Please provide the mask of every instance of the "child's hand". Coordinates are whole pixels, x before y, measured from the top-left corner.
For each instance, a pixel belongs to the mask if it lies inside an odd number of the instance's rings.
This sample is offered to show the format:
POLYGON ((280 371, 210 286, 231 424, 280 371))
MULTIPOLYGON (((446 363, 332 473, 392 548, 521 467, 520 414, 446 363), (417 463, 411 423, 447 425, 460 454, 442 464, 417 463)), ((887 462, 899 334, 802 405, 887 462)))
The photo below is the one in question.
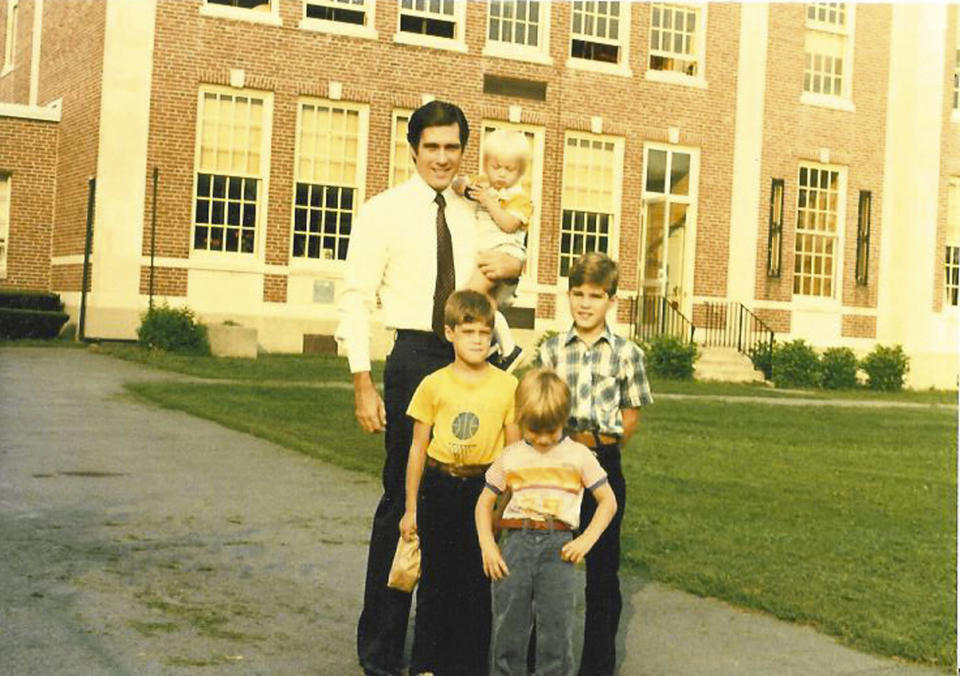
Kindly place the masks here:
POLYGON ((583 534, 567 543, 561 548, 561 559, 574 564, 580 563, 595 543, 587 540, 583 534))
POLYGON ((496 203, 498 199, 496 192, 491 188, 475 187, 471 192, 471 198, 478 202, 485 210, 489 211, 492 204, 496 203))
POLYGON ((399 526, 401 535, 405 541, 410 541, 417 535, 416 513, 414 512, 406 511, 402 517, 399 526))
POLYGON ((486 576, 493 580, 499 580, 509 575, 509 570, 502 556, 499 548, 495 544, 488 547, 482 547, 483 570, 486 576))

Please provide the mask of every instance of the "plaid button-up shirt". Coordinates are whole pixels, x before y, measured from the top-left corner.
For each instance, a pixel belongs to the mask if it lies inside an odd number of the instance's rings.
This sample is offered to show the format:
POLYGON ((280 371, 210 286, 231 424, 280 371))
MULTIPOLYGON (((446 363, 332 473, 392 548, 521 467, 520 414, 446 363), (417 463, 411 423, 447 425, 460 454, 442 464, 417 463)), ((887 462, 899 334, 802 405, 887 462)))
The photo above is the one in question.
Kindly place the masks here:
POLYGON ((617 436, 624 434, 621 408, 635 408, 651 404, 653 400, 644 367, 644 354, 637 344, 611 332, 606 325, 603 333, 592 346, 585 343, 572 327, 567 332, 550 337, 539 348, 537 358, 539 365, 554 370, 569 386, 572 396, 571 414, 568 425, 568 432, 590 431, 617 436))

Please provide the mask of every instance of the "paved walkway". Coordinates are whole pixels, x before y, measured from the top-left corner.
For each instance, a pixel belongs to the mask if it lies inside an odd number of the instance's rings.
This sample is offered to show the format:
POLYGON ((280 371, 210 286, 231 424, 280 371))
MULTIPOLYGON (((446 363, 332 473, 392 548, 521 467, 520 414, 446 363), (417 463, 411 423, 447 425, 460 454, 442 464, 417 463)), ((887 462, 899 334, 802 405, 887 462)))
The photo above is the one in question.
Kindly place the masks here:
MULTIPOLYGON (((290 674, 355 675, 354 629, 360 603, 369 520, 380 491, 375 481, 215 424, 134 400, 121 388, 124 380, 180 378, 82 350, 3 348, 0 357, 0 674, 290 674)), ((944 673, 857 653, 814 631, 629 577, 621 645, 621 676, 674 675, 915 675, 944 673)))

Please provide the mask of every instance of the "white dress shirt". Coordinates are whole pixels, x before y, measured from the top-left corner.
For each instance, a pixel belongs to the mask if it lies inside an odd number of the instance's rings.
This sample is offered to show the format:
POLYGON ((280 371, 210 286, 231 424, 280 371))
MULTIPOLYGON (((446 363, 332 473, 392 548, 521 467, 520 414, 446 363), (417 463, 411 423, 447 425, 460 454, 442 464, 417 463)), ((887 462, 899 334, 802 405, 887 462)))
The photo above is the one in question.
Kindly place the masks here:
MULTIPOLYGON (((361 207, 351 235, 339 307, 340 321, 335 338, 346 346, 351 372, 370 371, 370 321, 379 293, 384 324, 387 328, 432 331, 433 296, 436 280, 437 256, 436 219, 438 207, 434 200, 437 194, 418 173, 407 181, 372 198, 361 207)), ((445 216, 452 240, 456 282, 456 288, 464 288, 476 265, 476 223, 471 206, 449 187, 442 192, 446 201, 445 216)))

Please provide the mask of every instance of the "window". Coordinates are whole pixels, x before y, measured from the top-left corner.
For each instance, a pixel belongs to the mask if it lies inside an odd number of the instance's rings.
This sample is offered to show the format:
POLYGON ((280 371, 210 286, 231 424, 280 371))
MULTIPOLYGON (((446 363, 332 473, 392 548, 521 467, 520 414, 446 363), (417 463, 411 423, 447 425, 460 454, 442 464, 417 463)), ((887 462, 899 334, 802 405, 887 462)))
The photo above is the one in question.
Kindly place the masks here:
POLYGON ((461 51, 466 51, 463 35, 466 3, 453 0, 399 0, 399 28, 395 38, 396 42, 430 46, 461 51))
POLYGON ((840 170, 819 165, 810 164, 799 167, 797 220, 795 248, 793 294, 833 298, 835 291, 835 272, 839 249, 839 224, 843 222, 843 208, 840 170))
POLYGON ((200 101, 197 171, 193 249, 254 254, 262 193, 266 150, 269 146, 265 131, 267 127, 267 102, 264 96, 215 90, 201 90, 200 101))
POLYGON ((651 7, 649 64, 649 71, 675 74, 702 79, 704 38, 703 33, 703 20, 704 8, 697 5, 655 3, 651 7))
POLYGON ((599 1, 576 1, 572 3, 571 39, 569 66, 582 67, 586 65, 599 66, 601 70, 628 74, 626 52, 627 38, 629 34, 629 21, 630 3, 599 1))
MULTIPOLYGON (((960 178, 952 177, 949 182, 948 189, 948 200, 947 231, 945 253, 945 297, 947 305, 957 307, 960 299, 960 178)), ((0 214, 2 214, 2 207, 0 207, 0 214)))
POLYGON ((416 173, 416 169, 406 137, 408 124, 411 113, 410 111, 395 111, 393 115, 392 132, 392 147, 389 183, 391 187, 401 184, 416 173))
POLYGON ((305 100, 300 102, 296 159, 292 254, 294 258, 345 260, 354 217, 361 199, 360 188, 364 172, 361 163, 368 114, 365 108, 330 102, 305 100))
POLYGON ((5 278, 7 275, 7 254, 9 241, 10 219, 11 183, 9 175, 0 174, 0 278, 5 278))
POLYGON ((870 191, 860 191, 859 196, 857 240, 855 272, 855 280, 858 285, 868 285, 870 231, 872 206, 872 195, 870 191))
POLYGON ((16 44, 18 16, 19 12, 19 0, 7 0, 6 26, 4 46, 4 53, 3 70, 7 71, 13 68, 14 64, 16 44))
POLYGON ((300 28, 340 33, 361 37, 375 38, 377 34, 374 25, 373 0, 304 0, 304 17, 300 24, 300 28))
POLYGON ((851 90, 850 81, 850 65, 852 61, 852 8, 848 8, 847 3, 817 2, 806 5, 806 27, 804 47, 804 65, 803 92, 809 95, 805 102, 816 102, 819 97, 849 99, 851 90))
POLYGON ((270 11, 270 0, 206 0, 207 3, 213 5, 219 5, 244 9, 248 9, 260 11, 270 11))
POLYGON ((566 276, 573 262, 582 254, 593 251, 610 253, 619 209, 619 187, 616 182, 622 171, 622 147, 619 141, 604 136, 571 132, 566 135, 564 151, 561 199, 561 218, 559 264, 560 276, 566 276))
POLYGON ((784 179, 773 179, 771 185, 770 208, 768 236, 768 249, 767 276, 773 278, 779 278, 781 274, 782 248, 782 236, 784 205, 784 179))
MULTIPOLYGON (((953 93, 953 100, 952 107, 955 114, 960 110, 960 48, 955 50, 955 59, 953 93)), ((958 27, 958 33, 960 33, 960 27, 958 27)), ((958 41, 960 41, 960 36, 958 36, 958 41)))
POLYGON ((223 18, 234 19, 274 25, 282 25, 279 13, 279 0, 203 0, 200 10, 201 15, 223 18))
POLYGON ((548 4, 537 0, 491 0, 488 10, 487 41, 483 54, 504 57, 538 61, 544 63, 551 63, 548 54, 549 40, 548 31, 549 27, 548 4))

